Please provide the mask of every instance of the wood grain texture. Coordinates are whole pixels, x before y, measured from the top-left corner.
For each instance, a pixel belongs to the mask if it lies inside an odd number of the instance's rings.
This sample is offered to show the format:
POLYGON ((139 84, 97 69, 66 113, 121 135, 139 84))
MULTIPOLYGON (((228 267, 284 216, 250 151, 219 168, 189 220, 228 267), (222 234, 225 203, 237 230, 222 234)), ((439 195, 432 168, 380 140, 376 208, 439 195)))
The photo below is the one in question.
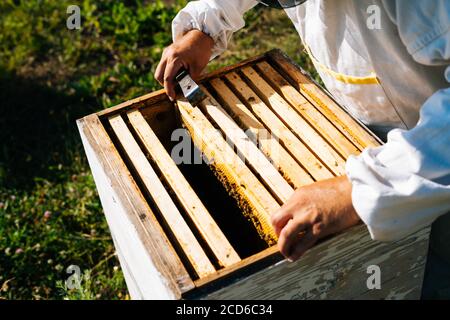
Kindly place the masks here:
MULTIPOLYGON (((216 270, 210 268, 198 279, 193 280, 186 269, 187 262, 172 234, 166 235, 160 225, 164 220, 158 212, 153 213, 148 202, 168 213, 186 214, 191 225, 208 225, 207 212, 180 172, 174 170, 161 143, 169 142, 171 131, 180 125, 177 110, 163 91, 156 92, 127 102, 78 121, 81 135, 127 284, 133 299, 181 299, 185 298, 220 299, 418 299, 420 294, 428 247, 429 227, 394 243, 382 243, 371 240, 365 226, 360 225, 317 245, 297 262, 289 263, 281 258, 275 246, 241 260, 232 253, 229 260, 225 258, 230 249, 219 234, 207 236, 208 228, 198 228, 198 234, 211 249, 208 254, 213 254, 224 268, 216 270), (112 142, 117 143, 115 134, 108 135, 109 123, 108 118, 127 115, 134 129, 130 132, 126 123, 121 123, 128 131, 126 139, 132 141, 134 132, 144 151, 148 151, 153 162, 149 162, 136 140, 132 155, 123 159, 112 142), (163 190, 171 196, 154 199, 145 184, 141 191, 134 179, 142 186, 142 177, 137 177, 133 161, 147 164, 152 170, 157 165, 162 177, 153 176, 152 180, 164 180, 163 190), (369 290, 366 285, 368 265, 378 265, 381 269, 381 290, 369 290), (154 134, 149 137, 147 129, 154 134)), ((343 161, 349 154, 355 154, 369 146, 377 146, 381 143, 369 133, 367 129, 345 111, 298 67, 279 51, 273 51, 204 76, 201 81, 210 91, 212 98, 204 111, 181 102, 179 106, 182 121, 191 133, 194 142, 211 162, 211 168, 240 204, 244 215, 250 218, 269 244, 275 244, 276 238, 269 221, 270 214, 279 208, 279 203, 285 201, 280 195, 289 193, 286 182, 295 187, 331 177, 339 173, 327 167, 316 152, 317 137, 312 138, 312 132, 316 132, 343 161), (238 151, 246 160, 240 159, 219 132, 211 133, 214 124, 243 149, 238 151), (247 128, 261 150, 241 152, 250 142, 242 135, 247 128), (274 168, 252 166, 251 162, 264 157, 274 168), (260 133, 269 129, 276 139, 268 139, 260 133), (311 133, 309 140, 298 136, 306 130, 311 133), (279 172, 274 181, 268 180, 274 169, 279 172)), ((123 133, 118 133, 118 140, 123 140, 123 133)))
POLYGON ((316 131, 324 137, 327 141, 331 142, 331 145, 346 159, 351 155, 356 155, 360 153, 360 150, 349 140, 321 113, 285 79, 268 63, 265 60, 257 64, 258 68, 264 76, 265 80, 269 82, 273 87, 277 89, 279 94, 295 108, 299 114, 301 114, 310 125, 314 127, 316 131))
POLYGON ((192 289, 194 285, 190 277, 143 196, 97 115, 93 114, 77 121, 82 140, 104 209, 111 231, 119 242, 127 246, 124 255, 130 266, 130 270, 141 286, 141 291, 144 298, 179 299, 182 293, 192 289))
POLYGON ((208 97, 201 105, 202 112, 211 118, 224 133, 229 142, 242 154, 248 166, 252 168, 261 178, 272 192, 272 193, 279 202, 284 203, 292 196, 294 190, 266 157, 235 122, 205 88, 202 88, 205 93, 208 97))
POLYGON ((139 110, 127 112, 128 118, 139 138, 145 147, 150 156, 158 167, 174 193, 203 238, 211 249, 220 265, 226 267, 240 261, 239 256, 228 241, 223 233, 213 219, 210 214, 179 169, 158 138, 146 121, 139 110))
POLYGON ((223 76, 228 73, 239 70, 243 67, 245 66, 252 65, 261 61, 262 61, 266 60, 268 56, 266 52, 265 54, 260 55, 246 59, 230 66, 226 66, 218 69, 207 74, 206 74, 200 79, 199 84, 204 84, 215 78, 218 78, 223 76))
POLYGON ((96 115, 100 118, 107 116, 109 117, 126 111, 132 108, 142 108, 154 106, 165 103, 170 103, 169 97, 165 94, 165 90, 160 90, 153 92, 122 103, 118 105, 98 112, 96 115))
POLYGON ((139 174, 142 181, 166 222, 178 243, 184 252, 187 258, 197 274, 200 278, 215 272, 215 269, 187 224, 157 175, 132 135, 120 114, 109 118, 109 122, 132 164, 139 174))
MULTIPOLYGON (((160 141, 167 142, 171 140, 171 136, 173 131, 179 126, 176 115, 175 108, 174 104, 169 101, 163 101, 155 105, 151 105, 150 107, 138 108, 131 108, 129 112, 133 110, 139 110, 144 118, 147 122, 152 124, 152 129, 158 137, 160 141)), ((126 114, 124 110, 122 114, 126 114)))
POLYGON ((276 236, 270 222, 270 215, 277 210, 280 206, 274 198, 255 176, 228 144, 222 136, 213 126, 198 108, 193 108, 187 101, 177 101, 183 123, 190 133, 195 144, 210 161, 210 166, 232 196, 236 198, 241 209, 247 218, 251 219, 261 236, 267 243, 271 244, 276 241, 276 236))
MULTIPOLYGON (((247 268, 251 268, 256 265, 266 265, 265 261, 269 260, 269 265, 274 263, 273 261, 279 262, 279 261, 283 260, 282 256, 278 249, 276 245, 275 245, 258 253, 246 258, 242 260, 236 264, 230 267, 219 270, 214 274, 208 276, 202 279, 195 280, 194 283, 196 288, 190 291, 185 293, 185 297, 189 297, 192 293, 192 296, 198 297, 202 295, 202 291, 206 292, 211 291, 211 287, 216 288, 218 282, 231 278, 236 275, 242 276, 242 271, 247 268)), ((261 271, 261 267, 258 267, 261 271)))
POLYGON ((371 239, 364 225, 359 225, 337 236, 310 249, 301 259, 294 263, 290 263, 285 260, 226 287, 206 295, 204 299, 419 299, 428 247, 429 226, 402 240, 390 243, 382 243, 371 239), (381 270, 381 290, 368 290, 367 281, 369 275, 366 268, 371 265, 378 265, 381 270))
POLYGON ((311 125, 302 117, 260 76, 256 72, 252 67, 244 67, 241 71, 249 81, 251 87, 286 125, 310 148, 335 175, 345 175, 345 161, 311 125))
MULTIPOLYGON (((170 101, 164 89, 161 89, 154 92, 132 99, 110 108, 97 112, 96 114, 99 118, 103 118, 105 116, 111 116, 133 109, 139 108, 139 109, 152 107, 158 105, 162 103, 170 103, 173 107, 174 103, 170 101)), ((263 54, 258 56, 252 57, 230 66, 223 67, 207 74, 204 74, 198 82, 200 84, 208 82, 211 79, 222 75, 231 71, 237 70, 241 67, 245 65, 256 63, 263 60, 267 58, 267 54, 263 54)))
POLYGON ((379 146, 379 142, 333 100, 305 75, 279 51, 273 51, 268 55, 271 59, 272 63, 289 76, 293 81, 297 90, 303 95, 325 116, 351 141, 362 150, 367 147, 379 146))
POLYGON ((232 72, 225 76, 233 87, 239 92, 247 106, 271 132, 273 134, 277 137, 282 144, 302 165, 315 180, 322 180, 333 177, 333 173, 327 168, 323 164, 310 149, 292 133, 292 132, 270 109, 236 73, 232 72))
POLYGON ((217 96, 221 101, 222 105, 239 126, 242 127, 253 140, 257 141, 260 149, 272 162, 287 181, 291 183, 295 188, 315 182, 312 178, 288 152, 281 146, 279 142, 250 111, 239 99, 222 80, 218 79, 212 79, 210 83, 216 92, 217 96))

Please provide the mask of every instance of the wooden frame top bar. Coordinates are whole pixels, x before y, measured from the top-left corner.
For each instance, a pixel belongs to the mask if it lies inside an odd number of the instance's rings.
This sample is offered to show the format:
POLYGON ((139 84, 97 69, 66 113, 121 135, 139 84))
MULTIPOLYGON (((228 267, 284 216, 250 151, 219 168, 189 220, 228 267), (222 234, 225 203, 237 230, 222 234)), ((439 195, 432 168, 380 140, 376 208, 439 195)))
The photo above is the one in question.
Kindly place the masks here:
MULTIPOLYGON (((110 180, 118 190, 118 200, 129 213, 129 218, 137 227, 141 242, 145 244, 147 252, 152 257, 158 271, 167 281, 169 287, 180 297, 198 293, 196 289, 207 290, 214 284, 221 286, 222 281, 234 281, 246 275, 249 270, 254 272, 283 259, 274 246, 242 260, 231 246, 221 252, 217 245, 213 249, 217 255, 219 263, 223 268, 217 271, 200 254, 191 260, 200 278, 194 281, 156 218, 149 214, 152 210, 133 176, 134 172, 128 168, 115 146, 121 139, 114 136, 114 130, 118 134, 118 126, 124 128, 128 125, 123 120, 130 121, 130 128, 136 125, 136 121, 145 121, 144 113, 151 113, 151 109, 163 105, 167 109, 175 105, 170 102, 164 90, 159 90, 81 119, 78 124, 93 145, 110 180), (119 126, 113 119, 121 119, 119 126)), ((222 96, 217 100, 211 100, 213 105, 225 102, 222 109, 239 111, 240 98, 238 90, 231 90, 230 76, 243 74, 252 81, 258 81, 268 86, 274 84, 268 78, 260 77, 258 73, 268 68, 286 81, 282 81, 277 76, 273 80, 280 84, 289 84, 290 88, 277 91, 273 90, 263 103, 268 104, 284 99, 287 103, 279 108, 284 116, 298 112, 295 117, 304 119, 306 125, 312 125, 313 118, 308 114, 291 105, 305 101, 321 112, 320 119, 316 121, 319 128, 331 128, 335 126, 339 131, 331 137, 338 143, 341 139, 346 139, 341 148, 335 147, 330 151, 344 157, 368 146, 375 146, 381 143, 377 137, 368 131, 366 127, 355 119, 337 104, 330 95, 313 80, 298 66, 279 50, 272 50, 266 54, 243 61, 238 64, 220 69, 204 76, 200 82, 208 91, 211 87, 215 91, 225 87, 234 95, 229 97, 222 96), (316 93, 323 102, 313 98, 316 93)), ((302 162, 286 147, 282 152, 283 158, 275 164, 282 177, 289 182, 289 175, 281 169, 300 168, 299 173, 295 177, 296 186, 331 177, 339 171, 332 172, 326 167, 315 169, 314 176, 302 162)), ((285 189, 289 194, 293 189, 286 183, 281 183, 277 179, 277 184, 272 186, 274 192, 278 194, 277 200, 265 189, 261 207, 278 208, 280 202, 284 202, 287 198, 280 193, 285 189)), ((209 115, 219 122, 223 131, 233 129, 229 121, 243 115, 246 111, 251 112, 248 101, 241 101, 243 113, 224 118, 210 110, 209 115)), ((204 209, 198 203, 177 194, 181 205, 193 216, 204 209), (194 209, 187 207, 195 202, 194 209)), ((263 148, 257 155, 246 154, 249 160, 264 157, 270 158, 270 152, 263 148)), ((263 121, 253 115, 255 127, 267 127, 270 121, 263 121)), ((142 139, 143 133, 134 128, 134 133, 141 138, 141 144, 150 143, 148 138, 142 139)), ((183 116, 188 119, 191 115, 189 106, 185 105, 183 116)), ((241 126, 252 127, 251 117, 247 117, 247 122, 237 123, 241 126)), ((290 133, 287 140, 299 140, 297 135, 290 133)), ((150 156, 156 151, 147 145, 150 156)), ((165 175, 166 180, 177 176, 177 172, 169 177, 165 175)), ((270 176, 271 170, 261 172, 270 176)), ((147 157, 143 154, 139 156, 142 161, 147 157)), ((236 139, 243 139, 240 131, 236 139)), ((265 224, 269 224, 268 217, 264 217, 265 224)), ((206 232, 200 230, 205 236, 208 243, 206 232)), ((285 121, 280 127, 287 126, 285 121)), ((261 97, 265 92, 258 92, 261 97)), ((243 190, 249 194, 253 191, 243 190)), ((153 141, 158 136, 152 136, 153 141)))

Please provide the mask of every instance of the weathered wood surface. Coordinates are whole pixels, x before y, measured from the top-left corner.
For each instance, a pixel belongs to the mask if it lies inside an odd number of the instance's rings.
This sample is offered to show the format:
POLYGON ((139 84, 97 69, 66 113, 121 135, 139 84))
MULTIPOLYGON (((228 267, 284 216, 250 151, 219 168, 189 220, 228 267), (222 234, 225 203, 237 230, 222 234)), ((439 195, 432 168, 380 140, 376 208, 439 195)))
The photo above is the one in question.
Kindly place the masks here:
POLYGON ((246 163, 258 174, 275 196, 281 203, 285 202, 293 195, 294 190, 283 177, 280 173, 265 156, 257 146, 234 121, 204 87, 203 89, 207 97, 201 107, 205 115, 208 115, 220 128, 225 135, 228 141, 232 143, 245 159, 246 163))
MULTIPOLYGON (((177 182, 177 170, 163 166, 166 159, 152 154, 152 147, 164 147, 153 143, 158 139, 165 143, 170 141, 170 132, 180 124, 174 106, 162 90, 127 102, 78 121, 80 131, 130 293, 134 299, 179 299, 186 297, 213 299, 413 299, 419 298, 427 253, 429 228, 424 229, 406 239, 393 243, 382 243, 371 240, 365 227, 361 225, 316 246, 296 263, 276 262, 280 258, 275 246, 244 259, 219 260, 220 270, 210 270, 194 281, 185 268, 189 263, 185 256, 179 257, 180 249, 171 233, 168 239, 159 223, 165 223, 160 214, 155 216, 142 192, 134 181, 135 177, 142 186, 142 177, 132 176, 127 166, 133 166, 133 159, 122 159, 114 144, 122 137, 109 136, 101 121, 118 115, 141 114, 140 123, 148 122, 156 135, 146 142, 136 124, 129 117, 143 148, 150 154, 151 162, 142 154, 134 160, 149 166, 158 165, 172 200, 176 197, 178 209, 193 219, 191 192, 181 195, 186 186, 177 182), (381 269, 381 290, 369 290, 366 285, 368 265, 378 265, 381 269)), ((341 157, 337 167, 342 168, 344 159, 351 154, 356 154, 368 146, 376 146, 380 143, 304 73, 278 50, 217 71, 204 77, 201 83, 211 90, 212 100, 209 108, 201 110, 187 105, 180 109, 181 117, 191 133, 195 143, 213 163, 215 172, 234 193, 248 211, 257 212, 265 230, 272 230, 268 217, 285 200, 281 195, 287 184, 267 180, 271 169, 252 166, 252 161, 265 156, 293 188, 343 173, 330 167, 330 158, 341 157), (261 149, 247 154, 236 148, 246 160, 238 159, 238 166, 223 165, 236 153, 220 133, 216 134, 207 131, 214 128, 211 121, 241 148, 248 147, 249 141, 241 134, 249 128, 261 149), (267 139, 259 134, 264 130, 272 132, 276 139, 267 139), (239 127, 238 134, 230 133, 239 127), (301 135, 306 130, 309 136, 301 135)), ((209 241, 205 241, 212 250, 221 255, 209 241)), ((165 201, 158 206, 167 207, 165 201)))
MULTIPOLYGON (((161 141, 170 141, 172 133, 178 126, 178 122, 176 117, 175 108, 173 103, 169 101, 163 101, 159 103, 150 107, 135 109, 137 108, 132 108, 130 112, 134 110, 139 110, 147 122, 152 124, 152 129, 161 141)), ((125 114, 124 110, 121 114, 125 114)))
POLYGON ((211 249, 220 265, 223 266, 229 266, 241 260, 238 255, 211 216, 208 211, 190 185, 146 121, 139 110, 135 110, 128 112, 128 118, 139 138, 155 163, 158 167, 186 212, 191 219, 202 236, 211 249))
POLYGON ((132 290, 136 298, 169 299, 179 299, 183 293, 193 288, 194 284, 175 251, 164 233, 114 145, 99 119, 97 115, 92 115, 78 121, 78 126, 83 143, 109 227, 118 246, 117 250, 121 252, 121 265, 130 271, 126 281, 133 279, 139 285, 139 289, 132 290))
POLYGON ((170 102, 166 94, 164 89, 162 89, 130 100, 129 100, 118 105, 98 112, 95 114, 99 117, 107 116, 109 117, 120 113, 133 108, 144 108, 150 106, 157 106, 157 105, 170 102))
POLYGON ((243 278, 242 273, 243 270, 248 269, 263 269, 262 265, 271 265, 275 263, 284 260, 276 245, 274 245, 258 253, 244 259, 230 267, 219 270, 214 274, 201 279, 195 280, 194 283, 196 288, 190 291, 185 293, 184 297, 190 297, 191 295, 195 297, 203 296, 203 292, 211 291, 210 287, 218 288, 217 283, 231 281, 237 276, 243 278))
POLYGON ((305 119, 320 134, 328 141, 331 142, 333 147, 346 159, 351 155, 359 154, 360 150, 349 140, 324 116, 302 95, 276 70, 266 61, 263 61, 257 64, 257 68, 265 78, 273 87, 277 89, 284 99, 290 103, 305 119))
POLYGON ((294 134, 270 109, 254 92, 242 79, 238 74, 233 72, 226 75, 226 78, 234 88, 242 97, 247 106, 259 119, 279 140, 282 144, 302 165, 315 180, 322 180, 333 177, 333 173, 327 168, 323 164, 309 148, 301 141, 294 134))
POLYGON ((184 219, 162 183, 160 179, 129 130, 121 115, 116 115, 109 118, 109 122, 132 164, 137 171, 147 191, 158 208, 162 216, 172 232, 174 237, 186 256, 193 268, 200 278, 215 272, 215 269, 184 219))
POLYGON ((223 81, 219 79, 212 79, 210 83, 216 92, 217 98, 222 101, 222 106, 245 131, 252 139, 257 142, 260 149, 272 162, 282 174, 284 178, 296 188, 315 182, 312 178, 305 170, 285 149, 279 142, 250 111, 239 99, 223 81))
POLYGON ((276 50, 268 53, 268 55, 273 63, 293 80, 296 89, 303 95, 325 116, 351 141, 362 150, 367 147, 378 146, 379 142, 333 100, 295 66, 281 51, 276 50))
POLYGON ((382 243, 371 239, 365 226, 359 225, 329 240, 318 245, 309 251, 295 263, 290 263, 285 260, 226 287, 209 294, 202 298, 209 299, 419 299, 420 295, 428 247, 429 226, 402 240, 390 243, 382 243), (368 290, 367 281, 369 275, 366 268, 371 265, 378 265, 381 270, 381 289, 368 290))
POLYGON ((271 109, 288 127, 295 135, 301 139, 322 162, 326 167, 336 175, 341 175, 345 174, 345 161, 342 156, 337 153, 330 145, 304 118, 300 116, 298 112, 282 97, 251 67, 244 67, 241 71, 244 76, 248 79, 251 87, 263 100, 271 109))
POLYGON ((238 201, 244 214, 251 218, 263 238, 270 244, 274 242, 277 238, 270 221, 270 215, 280 207, 278 203, 240 158, 227 143, 220 133, 218 132, 198 108, 193 108, 190 103, 183 101, 177 101, 183 123, 189 131, 194 142, 210 161, 210 165, 229 191, 238 201))
MULTIPOLYGON (((122 248, 121 239, 117 240, 114 233, 112 233, 112 229, 110 229, 113 242, 116 254, 123 274, 130 298, 133 300, 144 300, 145 296, 143 292, 145 288, 141 289, 132 271, 135 267, 130 267, 130 262, 126 256, 121 252, 125 251, 122 248)), ((161 295, 161 299, 174 299, 172 293, 168 296, 162 296, 163 292, 162 290, 161 295)), ((150 295, 147 299, 151 299, 154 295, 150 295)), ((107 225, 110 225, 109 221, 107 225)), ((156 287, 159 285, 156 283, 156 287)))
MULTIPOLYGON (((116 114, 124 112, 134 108, 134 109, 139 108, 140 109, 157 106, 160 104, 168 103, 174 105, 170 101, 164 89, 161 89, 154 92, 129 100, 118 105, 98 112, 95 114, 99 117, 108 116, 112 116, 116 114)), ((258 56, 247 59, 233 65, 221 68, 217 70, 204 75, 203 75, 199 81, 199 83, 204 83, 208 81, 213 78, 219 77, 231 71, 237 70, 243 66, 250 64, 256 63, 263 60, 267 58, 267 54, 263 54, 258 56)))

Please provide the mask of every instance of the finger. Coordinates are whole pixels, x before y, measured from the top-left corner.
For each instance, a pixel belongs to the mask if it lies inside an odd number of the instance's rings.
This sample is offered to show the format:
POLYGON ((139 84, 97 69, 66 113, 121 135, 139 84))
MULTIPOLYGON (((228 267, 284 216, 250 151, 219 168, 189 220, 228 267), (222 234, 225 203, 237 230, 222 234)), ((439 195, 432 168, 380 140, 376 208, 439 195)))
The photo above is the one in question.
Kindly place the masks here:
POLYGON ((316 243, 317 239, 317 237, 311 232, 306 232, 304 236, 295 244, 293 246, 291 250, 291 253, 288 259, 291 263, 297 260, 309 249, 316 243))
POLYGON ((164 73, 167 63, 167 59, 163 58, 162 59, 159 63, 155 71, 155 78, 162 86, 164 83, 164 73))
POLYGON ((295 243, 304 235, 299 234, 303 232, 308 229, 308 224, 297 220, 289 220, 285 227, 284 227, 280 233, 280 236, 278 240, 278 246, 281 253, 287 258, 291 255, 291 251, 295 243))
POLYGON ((271 216, 271 222, 275 230, 277 236, 279 236, 281 231, 285 226, 288 222, 290 220, 293 218, 292 211, 287 209, 283 206, 276 212, 271 216))
POLYGON ((176 96, 175 89, 175 78, 180 69, 181 69, 182 65, 178 60, 171 61, 173 62, 168 61, 165 69, 164 78, 164 87, 166 91, 167 94, 171 100, 175 100, 176 96))

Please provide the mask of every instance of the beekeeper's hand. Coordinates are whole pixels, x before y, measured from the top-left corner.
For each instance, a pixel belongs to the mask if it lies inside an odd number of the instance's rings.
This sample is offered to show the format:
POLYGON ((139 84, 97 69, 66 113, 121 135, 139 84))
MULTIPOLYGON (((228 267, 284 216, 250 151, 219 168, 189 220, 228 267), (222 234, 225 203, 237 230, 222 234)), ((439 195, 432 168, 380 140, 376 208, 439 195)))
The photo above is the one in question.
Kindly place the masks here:
POLYGON ((279 237, 278 244, 279 249, 284 256, 293 262, 299 258, 320 239, 343 230, 352 226, 359 222, 359 217, 353 207, 351 197, 352 185, 346 176, 322 181, 297 189, 293 195, 277 212, 272 215, 271 220, 276 232, 279 237))
POLYGON ((213 39, 204 33, 198 30, 192 30, 188 32, 180 39, 165 49, 160 62, 156 70, 155 77, 164 87, 170 99, 173 100, 176 98, 175 87, 176 86, 175 77, 183 66, 188 71, 193 79, 197 80, 207 65, 210 60, 214 43, 213 39))

